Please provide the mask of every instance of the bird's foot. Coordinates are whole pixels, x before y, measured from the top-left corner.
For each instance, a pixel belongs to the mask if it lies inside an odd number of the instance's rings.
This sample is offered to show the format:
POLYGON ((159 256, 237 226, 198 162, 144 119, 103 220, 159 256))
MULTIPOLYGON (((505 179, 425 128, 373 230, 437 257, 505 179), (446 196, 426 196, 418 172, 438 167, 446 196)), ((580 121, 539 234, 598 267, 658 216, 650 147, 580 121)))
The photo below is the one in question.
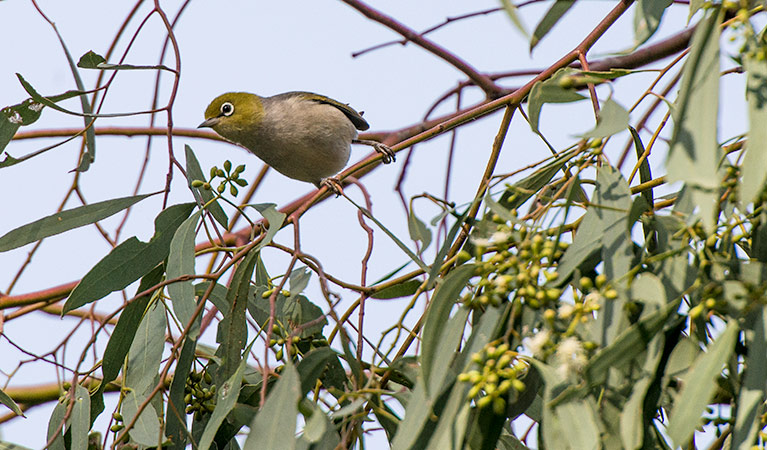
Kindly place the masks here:
POLYGON ((323 186, 327 187, 330 191, 334 193, 337 197, 343 195, 343 191, 342 187, 341 182, 337 177, 328 177, 320 180, 320 187, 323 186))
POLYGON ((355 139, 353 143, 361 144, 370 146, 374 148, 374 150, 382 155, 382 161, 385 165, 396 161, 396 155, 394 151, 389 147, 381 142, 369 140, 365 140, 355 139))

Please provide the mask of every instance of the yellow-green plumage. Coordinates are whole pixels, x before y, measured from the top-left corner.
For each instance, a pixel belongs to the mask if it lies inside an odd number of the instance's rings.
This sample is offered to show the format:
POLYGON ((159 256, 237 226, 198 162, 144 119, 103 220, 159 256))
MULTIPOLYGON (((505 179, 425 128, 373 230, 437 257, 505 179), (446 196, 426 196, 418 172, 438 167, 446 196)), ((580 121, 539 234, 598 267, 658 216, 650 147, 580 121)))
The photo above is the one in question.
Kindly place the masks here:
POLYGON ((322 180, 340 172, 349 160, 351 143, 356 140, 358 130, 367 130, 369 126, 359 113, 347 105, 317 94, 305 92, 290 92, 269 97, 264 97, 242 92, 234 92, 221 95, 212 101, 205 111, 205 120, 199 127, 210 127, 224 138, 248 149, 270 166, 288 177, 312 183, 319 186, 322 180))

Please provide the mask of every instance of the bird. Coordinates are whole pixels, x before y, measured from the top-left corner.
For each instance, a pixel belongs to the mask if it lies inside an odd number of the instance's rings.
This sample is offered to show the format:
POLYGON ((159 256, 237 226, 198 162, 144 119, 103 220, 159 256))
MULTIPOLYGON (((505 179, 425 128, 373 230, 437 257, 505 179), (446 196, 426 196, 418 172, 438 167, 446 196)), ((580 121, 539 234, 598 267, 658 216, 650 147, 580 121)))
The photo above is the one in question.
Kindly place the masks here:
POLYGON ((230 92, 220 95, 211 101, 204 113, 204 120, 197 128, 211 128, 224 139, 247 149, 268 165, 289 178, 311 183, 318 187, 326 186, 337 195, 343 194, 339 179, 335 177, 346 165, 350 156, 351 143, 371 146, 382 155, 382 162, 387 164, 395 161, 395 152, 384 144, 376 141, 357 139, 359 131, 367 130, 369 125, 359 112, 348 105, 319 94, 309 92, 293 91, 265 97, 245 92, 230 92))

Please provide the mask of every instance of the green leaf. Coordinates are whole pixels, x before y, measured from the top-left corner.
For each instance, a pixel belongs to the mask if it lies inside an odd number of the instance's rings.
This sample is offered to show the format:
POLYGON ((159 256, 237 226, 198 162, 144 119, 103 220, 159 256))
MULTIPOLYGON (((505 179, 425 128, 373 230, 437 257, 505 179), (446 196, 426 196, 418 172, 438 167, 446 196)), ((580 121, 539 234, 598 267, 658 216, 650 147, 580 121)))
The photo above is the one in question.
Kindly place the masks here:
POLYGON ((216 404, 211 416, 206 425, 203 433, 198 445, 199 448, 204 449, 210 448, 214 438, 224 420, 234 407, 239 395, 244 371, 247 365, 247 358, 254 341, 244 351, 240 362, 236 370, 228 379, 218 386, 216 404))
MULTIPOLYGON (((529 199, 547 185, 558 172, 564 168, 568 161, 578 154, 578 150, 576 149, 561 154, 553 160, 526 177, 512 185, 507 187, 499 200, 498 205, 509 210, 515 209, 521 206, 529 199)), ((492 200, 489 196, 486 196, 486 202, 496 213, 492 200)), ((507 210, 505 216, 509 214, 507 210)))
POLYGON ((1 389, 0 390, 0 402, 8 407, 14 413, 19 416, 25 417, 21 409, 13 400, 10 396, 1 389))
POLYGON ((764 156, 767 152, 767 129, 764 125, 767 121, 767 61, 752 57, 750 52, 743 55, 743 63, 747 72, 746 91, 748 106, 749 124, 748 137, 745 149, 745 154, 741 167, 742 176, 741 183, 741 198, 744 203, 753 202, 764 188, 767 177, 767 160, 764 156))
POLYGON ((250 283, 259 252, 251 250, 240 262, 232 277, 231 283, 228 291, 227 298, 230 309, 221 311, 224 316, 218 327, 217 341, 221 344, 216 354, 222 358, 222 363, 216 375, 216 382, 219 383, 228 378, 236 371, 239 366, 242 352, 247 338, 247 331, 246 312, 250 289, 250 283))
POLYGON ((187 416, 185 410, 186 405, 184 400, 186 380, 188 377, 195 355, 196 341, 187 337, 184 343, 174 371, 167 403, 165 423, 165 435, 171 442, 168 448, 170 450, 182 450, 186 447, 187 429, 187 416))
POLYGON ((579 73, 573 69, 568 68, 564 68, 559 70, 549 79, 535 83, 530 92, 528 99, 528 112, 531 129, 536 133, 540 134, 539 127, 539 120, 542 107, 546 103, 569 103, 586 99, 586 97, 567 87, 568 83, 567 78, 579 73))
POLYGON ((767 383, 764 375, 767 371, 767 354, 764 350, 767 346, 767 307, 762 306, 748 313, 747 321, 749 330, 746 331, 746 338, 748 346, 748 351, 745 361, 745 374, 742 386, 736 402, 737 407, 731 445, 731 449, 744 450, 752 449, 751 445, 756 439, 761 426, 761 417, 764 412, 764 403, 767 398, 767 383))
POLYGON ((569 279, 569 278, 581 264, 588 260, 594 254, 601 255, 602 241, 601 219, 598 214, 597 207, 591 205, 586 212, 577 230, 572 243, 567 249, 561 258, 558 269, 559 277, 563 282, 569 279))
POLYGON ((142 394, 146 394, 155 386, 164 347, 166 327, 165 310, 158 302, 148 308, 139 326, 129 352, 125 372, 124 385, 142 394))
POLYGON ((429 272, 429 267, 393 233, 388 229, 367 210, 350 199, 346 197, 348 201, 358 208, 364 215, 375 223, 383 232, 388 235, 402 251, 408 256, 425 272, 429 272))
POLYGON ((519 16, 517 10, 519 9, 509 0, 500 0, 502 6, 514 26, 527 38, 529 38, 529 34, 525 28, 523 23, 519 16))
MULTIPOLYGON (((427 311, 423 327, 421 363, 423 376, 426 387, 426 394, 434 398, 439 392, 430 390, 433 387, 440 388, 431 382, 432 368, 436 362, 437 352, 443 337, 443 333, 451 311, 458 301, 460 294, 474 274, 476 267, 470 264, 466 264, 458 267, 451 272, 438 287, 432 298, 427 311)), ((433 375, 438 377, 440 386, 445 372, 433 375)))
POLYGON ((620 367, 640 355, 655 336, 676 312, 679 307, 680 299, 668 304, 664 307, 644 317, 636 323, 623 331, 610 345, 599 350, 589 361, 584 370, 584 377, 592 386, 597 385, 605 380, 611 368, 620 367))
POLYGON ((258 250, 270 244, 273 238, 280 229, 281 229, 285 219, 287 217, 285 213, 280 212, 276 210, 276 205, 272 203, 265 203, 259 204, 246 205, 255 208, 269 223, 269 226, 265 235, 261 242, 253 250, 258 250))
POLYGON ((685 445, 692 436, 701 419, 701 417, 717 386, 716 380, 720 375, 723 367, 734 351, 734 346, 739 330, 737 321, 733 319, 728 322, 727 326, 706 352, 698 357, 683 380, 681 390, 674 403, 667 430, 668 435, 675 446, 685 445))
POLYGON ((58 234, 86 225, 94 223, 109 217, 155 194, 147 194, 136 196, 119 198, 91 204, 63 211, 46 217, 15 229, 0 237, 0 253, 58 234))
MULTIPOLYGON (((187 275, 195 275, 195 241, 197 225, 203 211, 198 210, 183 222, 176 231, 171 241, 167 263, 167 278, 172 279, 187 275)), ((180 323, 184 327, 189 323, 196 308, 195 292, 192 280, 173 282, 167 286, 168 294, 172 302, 174 311, 180 323)), ((199 329, 191 329, 188 333, 191 338, 196 339, 199 329)))
POLYGON ((611 136, 627 129, 629 120, 629 112, 609 97, 602 105, 599 114, 599 118, 594 129, 583 134, 581 137, 588 139, 591 138, 602 138, 611 136))
POLYGON ((540 41, 569 10, 576 2, 572 0, 558 0, 554 3, 553 3, 544 15, 534 30, 530 43, 530 51, 531 53, 540 41))
POLYGON ((715 223, 714 212, 719 201, 718 189, 721 178, 719 168, 722 152, 717 139, 718 122, 720 62, 719 42, 720 36, 719 24, 720 8, 714 7, 708 11, 708 17, 698 25, 693 36, 690 52, 686 61, 679 93, 672 116, 675 124, 671 140, 667 168, 669 182, 682 181, 686 184, 700 209, 700 214, 707 230, 712 230, 715 223))
POLYGON ((321 347, 311 351, 302 358, 297 365, 297 370, 300 376, 301 385, 301 389, 300 393, 302 398, 304 396, 315 387, 316 380, 320 378, 329 366, 336 363, 340 364, 337 353, 329 347, 321 347))
POLYGON ((106 59, 102 56, 97 54, 91 50, 84 54, 77 63, 77 67, 89 69, 94 69, 100 64, 106 62, 106 59))
POLYGON ((672 4, 673 0, 639 0, 635 9, 634 24, 634 41, 635 48, 644 43, 655 33, 660 23, 665 10, 672 4))
POLYGON ((409 296, 415 293, 420 285, 424 283, 420 280, 416 279, 412 279, 386 288, 371 295, 371 298, 382 299, 391 299, 409 296))
POLYGON ((644 422, 648 413, 652 414, 656 411, 645 411, 644 406, 648 391, 655 379, 655 375, 663 354, 664 336, 658 331, 650 342, 642 370, 643 376, 633 384, 630 396, 623 407, 623 411, 620 417, 620 436, 624 449, 641 449, 645 434, 644 422))
POLYGON ((427 389, 427 394, 433 397, 441 393, 444 384, 452 379, 448 376, 450 371, 450 367, 467 325, 470 309, 462 306, 454 315, 447 320, 443 327, 440 339, 433 348, 433 356, 429 358, 431 365, 428 369, 424 368, 424 374, 429 373, 427 389))
POLYGON ((105 58, 97 54, 91 50, 84 54, 77 63, 77 67, 88 69, 111 70, 150 70, 155 69, 173 71, 165 65, 141 65, 119 64, 111 64, 106 62, 105 58))
POLYGON ((71 450, 87 450, 88 446, 88 432, 90 429, 90 399, 88 390, 79 384, 75 386, 74 403, 69 420, 71 435, 71 450))
MULTIPOLYGON (((104 351, 101 369, 103 374, 101 383, 96 391, 91 396, 91 424, 95 419, 104 409, 103 394, 108 384, 116 378, 124 363, 126 357, 132 345, 138 328, 153 293, 141 297, 137 298, 127 304, 120 316, 104 351)), ((142 278, 136 293, 142 292, 158 284, 162 279, 164 271, 162 266, 158 266, 142 278)))
POLYGON ((408 218, 408 228, 410 236, 412 240, 421 242, 421 246, 418 253, 421 253, 430 245, 432 238, 432 232, 415 214, 414 208, 411 206, 408 218))
MULTIPOLYGON (((157 447, 161 434, 160 425, 156 411, 150 402, 141 413, 135 423, 134 427, 130 429, 129 434, 133 441, 144 446, 157 447)), ((121 413, 126 424, 131 422, 137 414, 139 406, 145 401, 145 396, 141 395, 136 390, 131 390, 126 393, 121 403, 121 413)))
POLYGON ((171 240, 175 231, 189 215, 195 206, 194 202, 170 206, 161 212, 155 220, 155 234, 147 244, 134 237, 127 240, 116 247, 86 274, 70 295, 65 304, 61 314, 65 314, 84 305, 100 299, 112 292, 123 289, 147 273, 165 259, 168 254, 171 240))
POLYGON ((282 311, 282 318, 288 323, 284 323, 288 328, 291 333, 297 328, 301 327, 301 332, 297 335, 302 338, 307 338, 322 332, 323 328, 328 323, 321 308, 310 301, 303 295, 296 296, 298 297, 286 299, 282 311), (315 322, 310 326, 303 327, 303 325, 311 322, 315 322))
POLYGON ((276 449, 293 450, 296 445, 295 433, 298 410, 299 392, 300 387, 298 373, 292 364, 288 362, 274 388, 267 397, 263 408, 256 416, 250 426, 250 432, 243 446, 243 450, 270 449, 276 449))
POLYGON ((307 286, 310 280, 311 276, 311 272, 308 268, 304 267, 300 267, 292 271, 289 278, 289 300, 301 293, 302 293, 307 286))
POLYGON ((48 448, 50 450, 65 450, 64 433, 65 428, 62 424, 65 420, 68 407, 66 403, 59 400, 56 404, 51 414, 48 424, 46 437, 48 442, 52 439, 56 430, 59 430, 54 440, 48 448))
POLYGON ((185 153, 186 167, 188 186, 202 206, 207 204, 206 208, 211 214, 216 221, 226 229, 228 229, 228 218, 218 201, 211 202, 215 197, 212 190, 200 188, 195 188, 191 186, 192 181, 197 180, 205 181, 206 178, 192 149, 189 145, 185 145, 185 153))

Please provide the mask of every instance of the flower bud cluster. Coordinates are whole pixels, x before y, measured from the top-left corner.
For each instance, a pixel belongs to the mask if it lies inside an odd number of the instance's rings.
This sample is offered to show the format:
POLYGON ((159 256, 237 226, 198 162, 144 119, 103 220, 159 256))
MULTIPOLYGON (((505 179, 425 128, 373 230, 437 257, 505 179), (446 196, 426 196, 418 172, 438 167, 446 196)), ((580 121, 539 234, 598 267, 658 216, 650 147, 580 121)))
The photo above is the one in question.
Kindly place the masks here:
POLYGON ((480 277, 476 294, 467 294, 463 300, 465 304, 475 307, 497 306, 508 300, 511 295, 527 306, 537 309, 547 305, 556 304, 561 294, 561 289, 554 286, 559 274, 553 268, 555 261, 561 257, 568 244, 557 240, 543 233, 531 230, 524 226, 513 228, 501 222, 489 239, 474 238, 477 273, 480 277))
POLYGON ((200 421, 203 415, 212 413, 215 407, 216 401, 216 386, 212 384, 212 377, 207 371, 199 372, 191 371, 186 380, 184 401, 186 405, 186 414, 194 413, 194 417, 196 421, 200 421))
POLYGON ((527 372, 528 367, 526 363, 517 358, 517 352, 510 350, 508 344, 494 345, 490 342, 484 349, 472 356, 472 361, 476 367, 468 372, 462 373, 458 376, 458 381, 472 384, 468 392, 467 397, 475 400, 478 408, 492 407, 494 412, 499 415, 505 412, 508 398, 514 398, 525 389, 525 383, 519 378, 527 372))
POLYGON ((212 166, 209 173, 210 181, 200 180, 193 180, 190 185, 195 188, 201 188, 207 190, 211 190, 213 181, 217 178, 221 179, 215 191, 220 195, 226 191, 227 184, 229 187, 229 191, 232 196, 237 196, 239 192, 238 187, 244 187, 248 185, 247 180, 239 177, 245 170, 245 165, 239 165, 232 170, 232 164, 230 160, 226 160, 223 165, 223 169, 216 166, 212 166))

